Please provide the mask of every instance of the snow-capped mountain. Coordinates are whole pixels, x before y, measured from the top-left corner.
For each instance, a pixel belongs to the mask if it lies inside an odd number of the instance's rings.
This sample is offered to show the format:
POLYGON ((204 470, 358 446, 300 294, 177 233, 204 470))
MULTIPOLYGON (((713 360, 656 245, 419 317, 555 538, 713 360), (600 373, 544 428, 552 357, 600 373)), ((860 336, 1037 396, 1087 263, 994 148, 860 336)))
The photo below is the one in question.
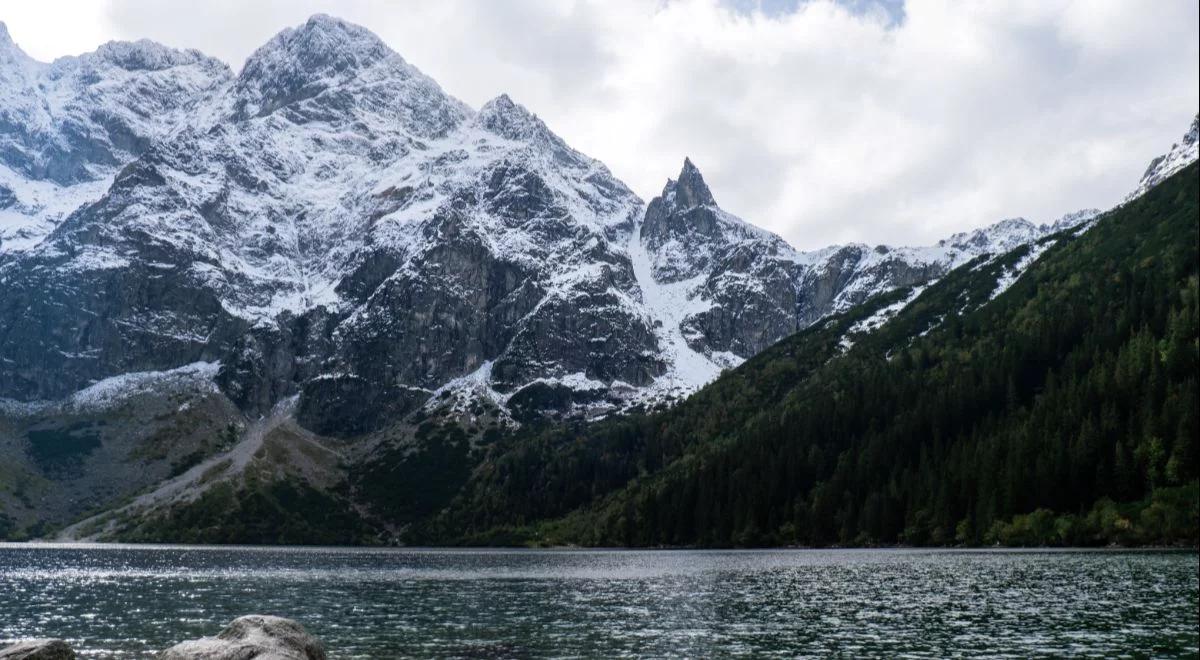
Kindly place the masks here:
POLYGON ((491 386, 504 393, 540 379, 644 385, 662 370, 651 329, 644 324, 626 244, 642 202, 599 163, 571 149, 530 112, 502 95, 476 112, 451 97, 366 30, 321 15, 282 33, 252 55, 241 73, 215 89, 192 109, 192 120, 146 149, 120 171, 102 197, 60 224, 46 239, 0 264, 3 319, 0 347, 7 373, 0 396, 53 399, 120 372, 165 370, 207 358, 222 361, 221 381, 232 398, 249 408, 264 407, 302 388, 301 414, 318 425, 322 411, 352 410, 349 400, 385 413, 406 410, 452 379, 486 368, 491 386))
POLYGON ((47 64, 32 60, 13 43, 4 24, 0 22, 0 252, 19 250, 36 244, 70 212, 103 196, 118 169, 170 132, 205 94, 232 76, 227 65, 194 51, 178 51, 148 41, 107 43, 94 52, 76 57, 64 57, 47 64))
POLYGON ((574 150, 527 109, 502 95, 476 110, 454 98, 365 29, 326 15, 279 34, 253 54, 239 74, 194 51, 176 51, 148 42, 108 44, 94 53, 41 65, 0 36, 0 399, 56 400, 126 373, 166 372, 194 364, 214 365, 220 393, 254 416, 288 399, 301 425, 323 434, 355 435, 376 429, 419 409, 487 403, 518 419, 550 413, 587 414, 686 394, 786 335, 886 290, 928 281, 980 254, 1004 251, 1090 217, 1088 212, 1046 226, 1013 219, 918 249, 845 244, 807 253, 721 209, 692 162, 647 205, 598 162, 574 150))
POLYGON ((1056 231, 1085 222, 1099 213, 1093 209, 1074 213, 1050 224, 1036 225, 1024 219, 1010 219, 973 231, 956 234, 930 247, 894 247, 855 244, 834 246, 811 252, 798 252, 778 236, 754 226, 721 209, 694 164, 686 160, 678 179, 668 181, 661 195, 650 202, 639 231, 650 260, 649 274, 640 279, 644 292, 656 288, 669 293, 670 304, 657 303, 651 308, 672 310, 660 326, 660 334, 677 335, 687 347, 710 361, 710 371, 735 365, 781 339, 832 313, 842 312, 882 292, 929 281, 982 254, 1000 254, 1056 231))
POLYGON ((1127 202, 1141 196, 1148 190, 1196 160, 1200 157, 1200 113, 1194 119, 1189 129, 1178 143, 1173 144, 1168 152, 1154 159, 1149 165, 1137 187, 1123 200, 1127 202))

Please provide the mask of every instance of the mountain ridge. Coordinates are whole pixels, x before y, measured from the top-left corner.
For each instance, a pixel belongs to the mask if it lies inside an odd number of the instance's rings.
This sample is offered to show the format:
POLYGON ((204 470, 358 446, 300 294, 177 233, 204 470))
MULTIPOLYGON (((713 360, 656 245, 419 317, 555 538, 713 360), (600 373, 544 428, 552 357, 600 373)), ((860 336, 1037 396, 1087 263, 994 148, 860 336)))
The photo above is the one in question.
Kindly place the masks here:
MULTIPOLYGON (((3 266, 6 278, 25 270, 30 305, 46 289, 88 290, 91 283, 54 284, 46 268, 112 278, 130 267, 189 292, 185 299, 137 286, 126 293, 140 302, 114 310, 117 325, 88 331, 122 347, 115 360, 44 356, 40 367, 10 339, 10 363, 29 364, 1 395, 36 398, 65 396, 93 381, 127 371, 168 369, 199 360, 222 360, 222 388, 250 410, 267 410, 284 396, 334 397, 299 410, 327 410, 350 395, 330 393, 331 377, 352 390, 371 382, 369 399, 413 400, 396 410, 408 410, 424 396, 488 367, 492 401, 504 405, 513 389, 537 383, 559 411, 580 415, 613 407, 608 393, 628 402, 680 397, 755 352, 828 313, 882 290, 942 274, 969 254, 994 248, 985 240, 949 249, 900 249, 883 259, 856 245, 801 255, 778 237, 722 211, 691 159, 657 199, 646 205, 600 163, 573 150, 532 113, 502 94, 475 112, 447 94, 366 29, 322 14, 278 34, 252 55, 237 76, 222 67, 213 86, 186 103, 193 118, 140 148, 107 185, 89 184, 94 199, 42 239, 25 231, 3 266), (421 304, 458 306, 453 325, 474 314, 478 328, 449 338, 439 352, 462 357, 413 369, 381 369, 353 346, 398 340, 417 331, 387 319, 377 304, 428 294, 434 263, 424 257, 440 241, 439 253, 511 280, 495 293, 515 304, 506 322, 525 317, 525 328, 486 340, 489 298, 467 303, 465 289, 441 291, 421 304), (560 340, 566 300, 594 299, 594 314, 560 340), (646 307, 647 290, 678 289, 666 295, 680 311, 664 317, 646 307), (503 355, 510 350, 525 356, 548 351, 556 362, 537 370, 503 355), (646 240, 651 275, 638 279, 631 259, 642 252, 634 236, 646 240), (295 345, 298 335, 280 315, 325 329, 295 345), (608 350, 585 349, 594 335, 614 338, 608 350), (51 366, 61 374, 49 380, 35 374, 51 366), (155 355, 125 348, 153 343, 155 355), (555 319, 528 316, 537 309, 555 319)), ((113 353, 75 334, 52 348, 60 356, 113 353)), ((198 53, 161 50, 166 64, 196 60, 198 53)), ((63 326, 50 309, 40 323, 63 326)), ((94 328, 96 321, 80 317, 75 327, 94 328)), ((129 289, 126 277, 105 286, 129 289)), ((101 49, 152 49, 145 44, 101 49)), ((335 422, 309 419, 327 430, 335 422)))
MULTIPOLYGON (((82 514, 81 502, 111 501, 182 478, 181 493, 194 497, 195 464, 218 468, 204 484, 236 484, 260 467, 347 484, 348 470, 295 456, 300 445, 343 456, 345 465, 384 470, 394 452, 456 462, 516 427, 668 407, 782 339, 891 291, 926 286, 965 264, 991 260, 1070 227, 1088 229, 1097 214, 1087 210, 1041 226, 1014 218, 924 247, 842 245, 806 252, 722 209, 691 158, 648 204, 599 162, 573 149, 535 114, 503 93, 477 110, 466 107, 364 29, 326 16, 277 34, 238 75, 209 57, 141 42, 63 61, 56 91, 68 112, 43 112, 28 69, 0 59, 0 124, 41 117, 0 136, 0 448, 29 489, 40 489, 45 515, 18 503, 21 518, 63 523, 82 514), (223 464, 221 455, 266 447, 281 451, 298 465, 223 464), (75 164, 58 180, 38 164, 44 152, 75 164), (161 108, 154 122, 100 122, 94 118, 136 116, 143 107, 161 108), (108 59, 153 65, 126 71, 108 59)), ((854 343, 913 301, 903 296, 845 340, 854 343)), ((1016 281, 1038 254, 1007 262, 995 286, 1016 281)))
POLYGON ((1197 531, 1196 337, 1197 317, 1197 165, 1193 162, 1137 198, 1102 215, 1087 232, 1064 230, 996 257, 980 257, 930 285, 885 294, 776 344, 668 412, 524 432, 489 452, 443 509, 418 523, 406 539, 413 543, 666 547, 689 546, 1060 545, 1195 544, 1197 531), (1022 260, 1035 263, 1012 282, 1005 274, 1022 260), (871 333, 857 330, 882 317, 871 333))

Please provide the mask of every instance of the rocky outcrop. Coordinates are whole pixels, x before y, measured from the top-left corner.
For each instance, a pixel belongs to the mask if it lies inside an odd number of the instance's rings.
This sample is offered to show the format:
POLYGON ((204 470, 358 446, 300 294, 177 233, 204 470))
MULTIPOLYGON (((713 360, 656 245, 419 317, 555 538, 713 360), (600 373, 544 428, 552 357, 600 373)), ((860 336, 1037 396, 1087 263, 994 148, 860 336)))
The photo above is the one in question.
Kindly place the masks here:
POLYGON ((39 639, 20 642, 0 650, 0 660, 74 660, 77 656, 68 644, 61 640, 53 639, 39 639))
MULTIPOLYGON (((294 396, 301 423, 323 434, 346 436, 368 433, 449 395, 483 397, 504 410, 511 399, 524 411, 588 414, 687 394, 783 337, 887 290, 927 281, 983 252, 1004 251, 1045 234, 1047 228, 1016 219, 923 248, 845 245, 807 253, 723 210, 691 160, 648 206, 599 162, 574 150, 534 114, 504 94, 475 110, 451 96, 366 29, 328 16, 316 16, 264 43, 236 76, 214 59, 145 42, 106 45, 94 53, 46 64, 27 58, 0 27, 0 335, 0 398, 26 403, 68 397, 93 383, 133 372, 160 372, 199 362, 220 364, 216 380, 223 394, 251 418, 294 396)), ((1174 163, 1194 152, 1194 137, 1165 162, 1174 163)))
MULTIPOLYGON (((182 642, 158 654, 158 660, 325 660, 327 656, 323 643, 305 630, 302 625, 290 619, 267 615, 246 615, 236 619, 215 636, 182 642)), ((78 657, 66 642, 56 639, 36 639, 19 642, 0 650, 0 660, 74 660, 78 657)))
POLYGON ((192 124, 143 150, 119 172, 106 191, 56 227, 45 239, 0 261, 0 397, 19 400, 58 399, 103 378, 131 371, 157 371, 196 361, 219 361, 221 389, 249 414, 262 414, 284 397, 300 395, 299 411, 310 428, 341 435, 360 433, 420 405, 429 393, 494 362, 495 392, 510 392, 533 382, 571 377, 645 385, 662 370, 653 333, 646 324, 625 244, 641 209, 641 201, 599 163, 571 149, 537 117, 504 95, 475 112, 450 96, 365 29, 324 15, 278 35, 253 54, 240 74, 199 100, 192 124), (379 415, 351 415, 357 425, 345 426, 348 402, 361 402, 379 415))
POLYGON ((688 347, 719 366, 729 366, 750 357, 779 340, 832 313, 842 311, 882 292, 931 280, 978 254, 1013 247, 997 241, 1028 242, 1042 235, 1045 229, 1022 220, 952 237, 955 241, 925 248, 895 248, 850 244, 806 253, 797 251, 780 237, 752 225, 720 208, 698 168, 687 158, 677 179, 668 180, 661 195, 649 202, 639 234, 651 261, 652 285, 686 287, 686 312, 678 325, 688 347))
POLYGON ((1174 144, 1168 152, 1152 160, 1135 190, 1128 195, 1124 201, 1128 202, 1141 196, 1151 188, 1165 180, 1200 157, 1200 115, 1196 115, 1189 129, 1183 136, 1180 141, 1174 144))
POLYGON ((325 660, 327 655, 323 644, 295 621, 280 617, 265 615, 247 615, 236 619, 216 636, 182 642, 158 654, 158 660, 325 660))
POLYGON ((5 252, 32 246, 77 208, 101 198, 115 173, 171 130, 201 98, 233 76, 227 66, 195 51, 176 50, 149 41, 109 42, 91 53, 60 58, 48 64, 31 59, 13 42, 0 21, 0 206, 7 211, 0 225, 0 260, 5 252))

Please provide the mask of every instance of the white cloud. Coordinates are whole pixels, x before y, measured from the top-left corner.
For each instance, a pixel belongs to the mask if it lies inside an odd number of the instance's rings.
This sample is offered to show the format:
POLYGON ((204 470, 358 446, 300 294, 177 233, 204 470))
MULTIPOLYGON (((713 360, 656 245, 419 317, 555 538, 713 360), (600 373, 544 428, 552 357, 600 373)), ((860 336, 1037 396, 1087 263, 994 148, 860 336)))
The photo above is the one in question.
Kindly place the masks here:
POLYGON ((20 0, 0 0, 0 21, 4 21, 13 40, 30 56, 43 61, 47 61, 60 56, 77 54, 92 50, 112 37, 112 31, 104 19, 104 7, 98 3, 76 2, 65 2, 61 0, 47 0, 43 2, 24 2, 20 0), (63 16, 70 16, 72 20, 63 20, 63 16))
POLYGON ((845 240, 896 243, 930 242, 947 233, 1017 215, 1044 221, 1081 207, 1111 205, 1133 187, 1147 162, 1180 135, 1200 105, 1200 16, 1193 0, 1158 0, 1147 3, 1089 0, 977 2, 910 0, 898 16, 865 0, 811 0, 794 3, 703 0, 437 0, 407 2, 308 0, 173 2, 154 0, 20 3, 16 13, 6 0, 2 11, 15 40, 40 59, 90 49, 105 38, 151 38, 172 45, 198 48, 237 66, 272 34, 320 10, 366 25, 451 92, 475 106, 504 91, 537 112, 574 146, 604 161, 640 194, 649 199, 689 154, 700 167, 723 206, 807 249, 845 240), (64 22, 63 15, 88 17, 64 22))

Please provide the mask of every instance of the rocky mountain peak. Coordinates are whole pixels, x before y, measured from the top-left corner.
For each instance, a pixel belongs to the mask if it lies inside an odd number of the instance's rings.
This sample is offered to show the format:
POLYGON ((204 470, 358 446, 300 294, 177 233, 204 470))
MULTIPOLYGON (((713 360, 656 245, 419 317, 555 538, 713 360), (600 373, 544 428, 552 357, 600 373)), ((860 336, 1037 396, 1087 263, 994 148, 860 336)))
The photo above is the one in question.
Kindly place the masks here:
MULTIPOLYGON (((4 22, 0 20, 0 65, 10 66, 19 63, 28 63, 33 61, 12 39, 4 22)), ((0 77, 3 77, 3 71, 0 71, 0 77)))
POLYGON ((396 420, 421 406, 440 407, 445 392, 482 397, 523 420, 553 409, 565 414, 686 393, 789 333, 889 289, 925 283, 993 246, 1035 239, 1040 228, 1020 219, 1001 224, 962 249, 837 247, 799 254, 782 239, 721 209, 691 158, 637 219, 642 202, 599 163, 572 149, 531 111, 503 94, 475 112, 449 95, 366 29, 322 14, 276 36, 254 53, 236 79, 199 61, 200 55, 144 42, 107 44, 96 53, 47 64, 0 66, 0 250, 10 250, 0 263, 0 396, 29 400, 68 396, 97 381, 206 364, 204 380, 254 416, 293 396, 297 420, 315 431, 354 434, 396 420))
POLYGON ((995 223, 972 231, 956 233, 946 239, 939 241, 938 246, 949 247, 973 253, 999 253, 1008 251, 1019 245, 1033 241, 1044 233, 1044 228, 1031 222, 1027 219, 1018 217, 1001 220, 995 223))
POLYGON ((383 63, 390 64, 385 77, 401 80, 421 75, 373 33, 366 28, 319 13, 300 26, 283 30, 250 56, 238 77, 238 111, 244 116, 266 115, 285 105, 316 96, 326 90, 348 83, 378 80, 382 75, 365 75, 366 71, 383 63))
POLYGON ((654 277, 663 282, 675 282, 693 277, 707 270, 722 254, 755 244, 754 250, 793 252, 783 240, 720 209, 700 172, 689 158, 685 158, 678 179, 668 180, 661 195, 648 203, 640 234, 650 254, 654 277))
POLYGON ((684 210, 699 206, 716 206, 717 204, 711 192, 698 169, 686 156, 678 179, 673 181, 669 180, 663 192, 663 197, 673 202, 677 208, 684 210))
POLYGON ((1051 223, 1042 227, 1050 233, 1071 229, 1091 220, 1101 213, 1100 209, 1088 208, 1066 214, 1051 223))
POLYGON ((1200 113, 1194 119, 1188 131, 1183 138, 1181 142, 1181 147, 1185 149, 1190 148, 1194 148, 1200 140, 1200 113))
POLYGON ((505 94, 501 95, 485 103, 476 116, 475 123, 482 129, 509 140, 524 143, 560 166, 591 168, 594 164, 592 160, 572 149, 535 114, 505 94))
POLYGON ((314 73, 338 73, 367 66, 383 58, 398 57, 378 36, 364 27, 324 14, 315 14, 300 26, 284 29, 252 54, 245 64, 243 76, 251 76, 275 66, 288 65, 314 73))
POLYGON ((1174 144, 1168 152, 1152 160, 1136 188, 1123 201, 1128 202, 1139 197, 1151 188, 1198 159, 1200 155, 1200 115, 1197 115, 1180 141, 1174 144))
POLYGON ((233 77, 227 65, 193 50, 176 50, 148 40, 106 43, 93 52, 57 58, 51 63, 38 62, 21 51, 5 33, 0 44, 0 188, 4 188, 4 218, 0 220, 0 253, 34 245, 70 213, 103 195, 114 174, 184 120, 191 120, 190 110, 233 77))
POLYGON ((502 94, 483 105, 478 114, 477 120, 479 125, 490 132, 508 139, 523 141, 541 137, 550 131, 541 120, 523 106, 515 102, 506 94, 502 94))
POLYGON ((143 39, 136 41, 111 41, 102 45, 93 53, 85 57, 98 61, 104 62, 128 71, 158 71, 174 67, 202 63, 222 68, 227 68, 224 64, 194 49, 182 50, 172 48, 147 39, 143 39))

